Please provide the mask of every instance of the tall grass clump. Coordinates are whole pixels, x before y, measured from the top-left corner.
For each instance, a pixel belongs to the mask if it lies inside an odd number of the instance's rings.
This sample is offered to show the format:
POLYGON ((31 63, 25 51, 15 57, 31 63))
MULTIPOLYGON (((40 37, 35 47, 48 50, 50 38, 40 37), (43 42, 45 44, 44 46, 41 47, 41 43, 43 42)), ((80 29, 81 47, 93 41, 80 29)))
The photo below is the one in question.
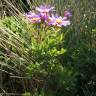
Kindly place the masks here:
POLYGON ((0 62, 0 93, 9 96, 13 94, 13 96, 19 95, 28 96, 96 96, 96 75, 95 77, 96 71, 95 72, 96 67, 96 9, 95 5, 96 1, 94 0, 77 0, 79 1, 73 0, 31 0, 27 1, 21 0, 1 0, 0 5, 0 62))

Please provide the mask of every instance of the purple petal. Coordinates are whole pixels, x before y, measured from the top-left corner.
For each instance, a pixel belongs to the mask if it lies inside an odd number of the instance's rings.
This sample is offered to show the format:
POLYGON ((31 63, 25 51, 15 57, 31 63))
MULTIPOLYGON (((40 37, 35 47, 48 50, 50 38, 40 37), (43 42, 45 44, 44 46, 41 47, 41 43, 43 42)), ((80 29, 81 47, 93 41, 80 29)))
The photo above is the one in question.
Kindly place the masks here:
POLYGON ((72 13, 69 11, 65 11, 64 13, 64 17, 68 17, 68 18, 72 16, 72 13))
POLYGON ((65 21, 63 21, 62 24, 63 26, 67 26, 71 24, 69 20, 65 21))
POLYGON ((48 13, 54 9, 54 7, 50 7, 52 6, 48 5, 49 6, 45 5, 43 6, 42 4, 40 7, 36 7, 36 10, 40 12, 48 12, 48 13))

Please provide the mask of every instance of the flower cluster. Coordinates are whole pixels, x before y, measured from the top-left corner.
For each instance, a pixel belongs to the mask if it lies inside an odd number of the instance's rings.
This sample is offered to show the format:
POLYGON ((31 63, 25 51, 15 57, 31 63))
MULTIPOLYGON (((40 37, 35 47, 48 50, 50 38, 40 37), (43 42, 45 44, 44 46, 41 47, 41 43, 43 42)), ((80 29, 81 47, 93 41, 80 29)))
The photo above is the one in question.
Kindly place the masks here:
POLYGON ((54 9, 55 8, 49 5, 47 6, 46 4, 45 6, 41 5, 42 6, 36 7, 36 9, 37 13, 35 13, 31 12, 31 11, 25 14, 25 15, 29 21, 33 23, 33 24, 42 23, 46 23, 47 25, 60 27, 70 25, 70 20, 69 19, 72 15, 70 11, 66 11, 64 12, 64 16, 63 17, 56 15, 58 14, 53 14, 54 9))

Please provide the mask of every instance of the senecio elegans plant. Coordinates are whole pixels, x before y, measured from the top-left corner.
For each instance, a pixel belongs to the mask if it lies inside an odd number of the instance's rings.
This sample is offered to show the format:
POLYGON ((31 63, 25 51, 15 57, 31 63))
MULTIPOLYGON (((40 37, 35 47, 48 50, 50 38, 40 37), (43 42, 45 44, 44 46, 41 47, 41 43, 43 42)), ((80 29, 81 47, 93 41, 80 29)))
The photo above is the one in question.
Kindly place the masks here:
POLYGON ((64 15, 63 17, 58 15, 57 15, 56 11, 53 6, 47 5, 41 5, 40 7, 36 7, 35 11, 29 11, 29 12, 24 14, 25 18, 28 22, 29 25, 31 26, 30 29, 32 33, 31 43, 31 47, 32 51, 31 51, 33 55, 32 55, 34 62, 35 63, 29 64, 29 66, 27 68, 27 73, 32 76, 33 75, 32 73, 39 71, 39 73, 50 73, 53 69, 55 72, 56 66, 58 71, 59 67, 59 64, 61 67, 59 60, 56 58, 60 55, 65 53, 63 52, 67 52, 66 51, 63 47, 62 45, 64 38, 64 33, 62 31, 62 27, 65 27, 71 24, 70 22, 70 18, 72 15, 70 11, 66 11, 65 10, 64 15))
POLYGON ((70 24, 69 16, 70 17, 73 15, 69 12, 71 11, 66 11, 64 12, 64 16, 62 17, 56 14, 57 13, 53 14, 54 10, 55 12, 54 7, 49 6, 51 5, 48 6, 44 5, 46 6, 41 5, 40 7, 36 7, 36 12, 31 12, 31 11, 25 14, 25 15, 30 22, 34 24, 44 23, 49 26, 55 26, 59 27, 71 25, 70 24))

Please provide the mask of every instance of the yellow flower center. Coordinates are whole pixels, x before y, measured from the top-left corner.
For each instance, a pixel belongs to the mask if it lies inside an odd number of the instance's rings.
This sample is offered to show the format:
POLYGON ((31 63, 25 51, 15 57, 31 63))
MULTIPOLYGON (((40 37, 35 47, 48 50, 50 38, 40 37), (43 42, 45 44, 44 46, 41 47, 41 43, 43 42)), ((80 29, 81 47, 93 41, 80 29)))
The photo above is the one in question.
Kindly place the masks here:
POLYGON ((33 22, 34 21, 40 20, 40 18, 32 18, 33 22))
POLYGON ((56 19, 56 23, 61 23, 63 21, 60 19, 56 19))
POLYGON ((51 19, 50 18, 46 21, 51 22, 51 19))

